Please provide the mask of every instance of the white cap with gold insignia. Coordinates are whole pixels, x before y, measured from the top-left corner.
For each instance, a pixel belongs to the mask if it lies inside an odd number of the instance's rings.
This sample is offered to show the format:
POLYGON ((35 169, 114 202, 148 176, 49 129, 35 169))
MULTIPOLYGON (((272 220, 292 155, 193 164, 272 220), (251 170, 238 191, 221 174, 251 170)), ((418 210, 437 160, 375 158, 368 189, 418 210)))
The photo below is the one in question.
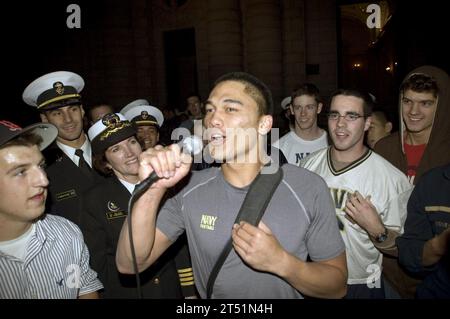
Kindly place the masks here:
POLYGON ((107 148, 128 138, 136 134, 136 130, 133 124, 125 118, 125 116, 119 113, 110 113, 105 115, 92 126, 88 129, 88 136, 91 142, 92 150, 94 154, 100 154, 106 150, 107 148))
POLYGON ((81 97, 79 93, 81 92, 85 84, 83 78, 79 75, 75 73, 67 71, 58 71, 43 75, 35 80, 27 86, 22 95, 24 102, 41 110, 47 110, 74 104, 81 104, 81 97))
POLYGON ((137 125, 152 125, 156 126, 160 128, 164 122, 164 118, 162 112, 157 108, 153 106, 149 105, 148 101, 142 99, 138 99, 128 104, 120 111, 128 120, 133 122, 137 125))

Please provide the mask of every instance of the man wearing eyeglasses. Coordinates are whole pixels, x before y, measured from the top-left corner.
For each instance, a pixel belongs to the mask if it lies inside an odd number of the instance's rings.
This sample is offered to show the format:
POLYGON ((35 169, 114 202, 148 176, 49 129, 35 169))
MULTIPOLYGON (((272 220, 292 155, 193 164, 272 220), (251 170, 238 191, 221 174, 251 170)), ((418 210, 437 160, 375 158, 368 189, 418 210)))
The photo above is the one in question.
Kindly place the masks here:
POLYGON ((364 135, 370 126, 373 103, 370 96, 359 91, 340 89, 331 96, 330 110, 328 114, 328 127, 332 143, 330 147, 316 152, 301 162, 301 166, 306 168, 318 174, 326 181, 335 204, 337 219, 346 247, 346 253, 348 268, 348 282, 347 298, 385 298, 384 287, 381 272, 382 254, 379 247, 391 245, 393 240, 392 231, 400 231, 406 216, 406 203, 412 188, 406 176, 387 161, 364 145, 364 135))
POLYGON ((292 93, 291 100, 293 101, 289 107, 295 119, 294 125, 294 130, 286 134, 274 143, 274 147, 280 148, 290 164, 299 165, 300 161, 311 153, 328 146, 327 135, 326 131, 317 126, 317 115, 321 112, 323 104, 321 102, 318 88, 314 85, 306 82, 292 93))

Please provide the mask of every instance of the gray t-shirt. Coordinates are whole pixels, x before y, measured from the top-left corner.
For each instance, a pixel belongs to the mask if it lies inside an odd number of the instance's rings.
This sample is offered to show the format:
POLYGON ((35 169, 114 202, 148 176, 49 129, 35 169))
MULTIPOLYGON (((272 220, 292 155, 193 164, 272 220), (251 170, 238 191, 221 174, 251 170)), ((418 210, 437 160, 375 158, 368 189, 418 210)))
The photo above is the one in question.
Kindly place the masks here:
MULTIPOLYGON (((242 189, 234 187, 224 180, 221 168, 212 168, 198 172, 194 172, 188 184, 175 196, 165 202, 157 219, 157 226, 172 242, 186 230, 195 279, 196 286, 201 297, 206 298, 206 288, 209 275, 225 244, 230 237, 234 221, 247 192, 248 187, 242 189)), ((326 184, 319 176, 302 168, 287 164, 283 166, 284 177, 274 194, 262 219, 265 224, 269 227, 284 249, 302 260, 306 260, 308 255, 315 261, 327 260, 338 256, 345 249, 337 224, 332 200, 326 184)), ((273 274, 256 271, 244 264, 233 248, 216 279, 212 298, 304 298, 301 294, 287 282, 273 274)))

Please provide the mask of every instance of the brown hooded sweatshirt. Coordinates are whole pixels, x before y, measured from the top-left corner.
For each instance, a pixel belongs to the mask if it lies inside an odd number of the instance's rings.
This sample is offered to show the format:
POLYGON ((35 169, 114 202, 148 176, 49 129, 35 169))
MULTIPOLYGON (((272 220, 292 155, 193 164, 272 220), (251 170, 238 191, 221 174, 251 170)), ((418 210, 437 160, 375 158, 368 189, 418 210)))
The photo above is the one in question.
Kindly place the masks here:
MULTIPOLYGON (((422 66, 412 71, 405 77, 404 81, 414 74, 422 73, 431 76, 436 80, 439 91, 438 94, 438 102, 429 139, 424 152, 417 169, 413 184, 416 184, 421 175, 433 168, 450 163, 450 80, 448 75, 442 70, 436 67, 430 66, 422 66)), ((402 92, 399 93, 399 100, 400 128, 398 132, 382 139, 376 144, 375 151, 386 159, 404 173, 407 174, 407 161, 404 149, 404 143, 405 125, 403 121, 401 106, 402 97, 402 92)), ((398 265, 397 259, 389 257, 385 254, 383 260, 383 273, 385 277, 400 293, 403 298, 414 298, 415 288, 419 281, 407 275, 398 265)))

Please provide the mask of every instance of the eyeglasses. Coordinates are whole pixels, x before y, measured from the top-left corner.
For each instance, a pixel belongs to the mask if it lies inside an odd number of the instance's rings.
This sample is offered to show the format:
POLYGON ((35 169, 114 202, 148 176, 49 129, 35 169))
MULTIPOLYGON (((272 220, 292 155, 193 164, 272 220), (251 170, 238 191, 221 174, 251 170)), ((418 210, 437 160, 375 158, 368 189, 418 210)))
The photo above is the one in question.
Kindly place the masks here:
POLYGON ((341 115, 337 112, 329 112, 327 115, 329 120, 333 120, 333 121, 337 120, 342 117, 347 121, 355 121, 359 118, 364 117, 364 115, 361 115, 357 113, 353 113, 351 112, 344 114, 346 115, 341 115))

